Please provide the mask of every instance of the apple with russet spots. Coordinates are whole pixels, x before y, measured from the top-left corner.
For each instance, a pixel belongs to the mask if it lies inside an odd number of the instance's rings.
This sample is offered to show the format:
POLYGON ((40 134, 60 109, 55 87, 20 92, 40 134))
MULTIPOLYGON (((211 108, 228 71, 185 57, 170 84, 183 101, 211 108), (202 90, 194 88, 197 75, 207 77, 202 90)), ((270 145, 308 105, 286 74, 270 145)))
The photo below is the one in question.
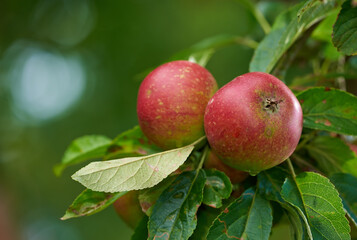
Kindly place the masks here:
POLYGON ((246 171, 254 175, 262 171, 273 167, 281 163, 289 157, 295 149, 299 141, 302 132, 303 120, 302 110, 298 100, 292 92, 282 81, 270 74, 259 72, 252 72, 239 76, 216 92, 207 105, 204 118, 204 125, 207 139, 214 153, 226 164, 239 170, 246 171))
POLYGON ((137 107, 137 113, 140 127, 147 138, 164 150, 176 148, 188 145, 204 135, 203 118, 206 106, 209 100, 217 90, 217 84, 214 78, 208 70, 201 66, 195 63, 187 61, 174 61, 162 65, 153 70, 143 81, 140 86, 138 94, 137 107))

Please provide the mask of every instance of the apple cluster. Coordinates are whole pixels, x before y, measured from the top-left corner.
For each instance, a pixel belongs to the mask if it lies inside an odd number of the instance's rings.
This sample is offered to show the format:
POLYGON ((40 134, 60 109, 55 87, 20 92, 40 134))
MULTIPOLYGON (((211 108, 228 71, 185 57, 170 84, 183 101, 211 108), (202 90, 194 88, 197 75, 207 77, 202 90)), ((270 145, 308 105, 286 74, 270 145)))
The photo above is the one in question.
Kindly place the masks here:
MULTIPOLYGON (((223 161, 218 166, 229 165, 223 167, 213 166, 227 172, 231 167, 235 170, 248 172, 252 175, 280 164, 292 154, 296 147, 300 138, 302 129, 302 109, 297 99, 288 87, 281 81, 270 74, 259 72, 252 72, 237 77, 217 91, 217 84, 211 73, 206 69, 198 64, 187 61, 174 61, 162 65, 155 69, 145 78, 140 87, 138 95, 137 112, 140 126, 144 134, 154 143, 165 150, 184 146, 193 142, 205 134, 212 151, 207 160, 211 162, 223 161)), ((212 162, 206 165, 214 165, 212 162)))
MULTIPOLYGON (((223 172, 230 178, 233 184, 242 182, 249 174, 253 175, 282 163, 293 153, 300 139, 303 123, 301 107, 296 97, 284 83, 270 74, 259 72, 252 72, 239 76, 218 90, 216 80, 208 70, 198 64, 187 61, 174 61, 162 65, 153 70, 142 82, 138 93, 137 112, 140 127, 147 138, 164 150, 178 148, 190 144, 201 137, 206 135, 210 148, 204 163, 204 168, 214 168, 223 172)), ((126 204, 120 197, 115 205, 119 215, 131 215, 120 208, 126 204)), ((132 226, 136 225, 139 218, 132 219, 128 217, 127 221, 132 226)), ((134 208, 140 213, 138 202, 134 208)), ((129 195, 128 201, 133 196, 129 195)))

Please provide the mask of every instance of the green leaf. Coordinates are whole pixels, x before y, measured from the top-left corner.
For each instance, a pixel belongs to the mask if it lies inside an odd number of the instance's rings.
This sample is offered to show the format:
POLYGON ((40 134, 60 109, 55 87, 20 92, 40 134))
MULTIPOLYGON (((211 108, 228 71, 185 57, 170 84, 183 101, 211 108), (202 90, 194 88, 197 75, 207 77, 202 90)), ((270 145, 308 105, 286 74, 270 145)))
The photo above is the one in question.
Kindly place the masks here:
POLYGON ((149 239, 157 239, 161 238, 169 240, 170 239, 188 239, 192 234, 196 227, 197 221, 196 213, 203 199, 203 192, 205 181, 205 174, 203 170, 185 172, 178 176, 171 186, 163 192, 163 193, 159 198, 153 209, 152 215, 150 217, 148 225, 149 231, 149 239))
POLYGON ((267 34, 270 32, 271 28, 271 27, 268 22, 265 18, 263 14, 259 11, 255 3, 250 0, 236 0, 239 2, 248 10, 249 10, 256 19, 259 24, 262 28, 266 35, 267 34))
POLYGON ((131 240, 144 240, 148 238, 148 227, 147 229, 148 220, 149 220, 147 216, 145 215, 135 228, 133 236, 132 235, 131 240))
POLYGON ((104 156, 106 152, 112 141, 111 139, 104 136, 98 135, 88 135, 90 136, 85 136, 75 139, 70 145, 65 152, 60 164, 59 164, 54 167, 54 171, 57 176, 59 176, 67 166, 83 162, 90 159, 100 158, 104 156))
MULTIPOLYGON (((311 35, 312 38, 322 41, 331 43, 332 45, 332 38, 331 40, 333 26, 336 21, 339 11, 338 9, 337 9, 333 11, 330 16, 326 17, 315 29, 311 35)), ((316 0, 318 1, 320 0, 316 0)))
POLYGON ((329 239, 333 240, 338 239, 350 239, 350 228, 343 209, 342 203, 337 191, 328 179, 318 174, 311 172, 305 172, 298 175, 295 180, 288 177, 282 188, 281 194, 284 200, 293 205, 302 215, 306 217, 311 229, 313 239, 329 239))
POLYGON ((259 191, 266 199, 274 201, 281 203, 285 202, 282 198, 280 194, 281 188, 285 180, 289 175, 289 173, 284 169, 280 167, 275 167, 268 170, 262 172, 258 174, 258 181, 259 191))
POLYGON ((161 151, 159 147, 150 142, 141 130, 139 126, 135 126, 135 127, 118 135, 113 141, 106 154, 105 159, 110 159, 123 157, 134 156, 139 156, 157 153, 161 151))
MULTIPOLYGON (((339 52, 338 51, 335 47, 334 47, 332 42, 329 42, 325 44, 323 48, 323 58, 325 58, 332 61, 337 61, 343 57, 343 54, 339 52)), ((331 84, 335 84, 335 82, 331 82, 331 84)), ((348 74, 347 72, 346 76, 348 74)))
POLYGON ((184 163, 194 148, 194 144, 203 140, 206 137, 203 137, 191 145, 155 154, 141 157, 137 157, 125 158, 107 161, 93 162, 76 172, 72 177, 75 180, 79 182, 86 187, 95 191, 114 192, 128 191, 149 188, 154 186, 160 182, 177 169, 184 163))
POLYGON ((65 214, 61 219, 62 220, 84 216, 88 216, 103 210, 114 202, 123 195, 126 193, 124 192, 112 194, 100 192, 95 192, 91 190, 86 189, 78 196, 67 210, 65 214))
POLYGON ((216 208, 220 208, 222 205, 222 199, 226 199, 231 195, 232 189, 232 185, 229 178, 222 172, 212 169, 205 169, 206 177, 206 181, 204 189, 203 202, 205 204, 211 207, 216 208))
POLYGON ((321 136, 313 139, 306 147, 311 157, 312 157, 317 161, 320 168, 326 173, 331 174, 339 172, 343 172, 352 174, 357 177, 357 157, 355 153, 351 150, 349 146, 344 143, 341 139, 327 136, 321 136))
POLYGON ((280 194, 282 185, 283 185, 285 180, 290 174, 284 169, 280 167, 274 167, 274 168, 264 171, 258 174, 258 181, 259 191, 266 199, 277 202, 284 210, 291 224, 292 232, 293 234, 292 239, 300 240, 301 239, 308 239, 308 236, 311 236, 311 232, 310 227, 300 216, 296 209, 284 200, 283 199, 280 194))
POLYGON ((352 3, 351 0, 344 1, 344 3, 335 24, 333 28, 333 35, 332 40, 335 47, 341 52, 347 55, 356 55, 357 53, 357 7, 352 7, 352 3))
POLYGON ((207 238, 209 240, 238 239, 268 239, 271 231, 272 223, 272 210, 269 201, 261 197, 259 193, 256 192, 251 188, 244 192, 241 196, 225 209, 217 218, 210 229, 207 238))
POLYGON ((304 123, 304 127, 320 130, 330 131, 343 134, 353 135, 357 135, 357 97, 351 94, 341 90, 319 87, 315 88, 311 88, 298 94, 297 97, 301 104, 303 112, 304 123))
POLYGON ((323 86, 329 84, 334 83, 336 78, 341 77, 345 78, 347 81, 348 79, 352 80, 357 78, 356 74, 347 73, 349 72, 339 73, 330 72, 326 74, 310 74, 303 76, 299 76, 293 79, 293 80, 289 86, 292 90, 297 89, 298 89, 302 86, 323 86))
POLYGON ((192 240, 206 240, 210 228, 213 222, 216 218, 221 212, 221 209, 213 208, 202 205, 199 209, 197 215, 197 226, 193 234, 189 239, 192 240))
POLYGON ((144 135, 139 126, 135 126, 134 128, 124 132, 119 135, 113 140, 110 139, 104 136, 96 135, 81 137, 73 141, 65 153, 61 163, 55 166, 54 171, 57 176, 61 175, 64 169, 70 165, 77 164, 92 159, 99 158, 110 159, 122 157, 135 156, 139 156, 156 153, 161 151, 158 147, 151 143, 144 135))
POLYGON ((282 56, 302 34, 305 31, 317 22, 325 17, 343 1, 340 0, 331 0, 322 2, 319 4, 315 4, 306 9, 305 13, 299 17, 297 15, 302 6, 302 4, 295 5, 295 6, 279 15, 275 21, 271 31, 260 43, 254 54, 253 58, 250 64, 250 72, 254 72, 256 71, 269 73, 273 68, 282 56))
POLYGON ((321 4, 325 4, 323 3, 327 1, 325 0, 308 0, 306 1, 305 1, 304 5, 300 8, 298 12, 297 17, 300 18, 306 13, 306 11, 316 5, 321 4))
POLYGON ((177 176, 169 176, 158 184, 156 186, 142 190, 139 194, 138 198, 142 209, 145 214, 149 216, 151 215, 153 207, 159 197, 166 188, 170 186, 177 176))
POLYGON ((331 177, 332 184, 333 183, 334 184, 336 188, 339 192, 345 210, 352 220, 356 227, 357 227, 357 178, 349 174, 339 173, 335 174, 331 177))

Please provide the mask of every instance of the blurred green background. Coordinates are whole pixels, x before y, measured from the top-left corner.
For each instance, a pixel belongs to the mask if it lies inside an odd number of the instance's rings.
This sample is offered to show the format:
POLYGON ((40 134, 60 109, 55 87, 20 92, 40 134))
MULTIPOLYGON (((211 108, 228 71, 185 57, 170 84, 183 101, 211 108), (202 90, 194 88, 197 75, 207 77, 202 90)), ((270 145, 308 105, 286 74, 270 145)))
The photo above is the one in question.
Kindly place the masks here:
MULTIPOLYGON (((223 34, 232 34, 242 36, 251 35, 259 40, 264 34, 253 17, 238 1, 228 0, 127 0, 115 1, 67 0, 20 0, 16 1, 2 0, 0 4, 0 239, 52 240, 107 239, 130 239, 132 232, 116 215, 112 207, 92 216, 63 221, 59 219, 74 199, 84 188, 80 185, 69 177, 81 166, 70 167, 59 179, 53 173, 53 166, 60 161, 65 149, 73 139, 86 134, 100 134, 114 137, 119 133, 136 125, 136 97, 140 81, 135 78, 137 74, 162 63, 176 53, 208 37, 223 34)), ((221 86, 235 77, 248 71, 248 63, 254 51, 246 47, 232 46, 218 51, 207 66, 221 86)), ((282 5, 268 5, 261 1, 259 7, 265 10, 270 20, 282 5)))

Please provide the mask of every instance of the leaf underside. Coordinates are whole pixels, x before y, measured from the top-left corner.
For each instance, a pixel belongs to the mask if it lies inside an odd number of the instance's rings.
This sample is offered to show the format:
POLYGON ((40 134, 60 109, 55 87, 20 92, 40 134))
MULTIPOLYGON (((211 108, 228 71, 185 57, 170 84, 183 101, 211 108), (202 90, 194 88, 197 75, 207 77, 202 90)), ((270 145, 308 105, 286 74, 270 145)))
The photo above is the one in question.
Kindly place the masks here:
POLYGON ((107 161, 93 162, 76 172, 72 177, 72 178, 91 190, 107 192, 118 192, 136 190, 152 187, 160 182, 184 163, 194 148, 193 144, 188 146, 151 155, 140 157, 133 157, 107 161))

